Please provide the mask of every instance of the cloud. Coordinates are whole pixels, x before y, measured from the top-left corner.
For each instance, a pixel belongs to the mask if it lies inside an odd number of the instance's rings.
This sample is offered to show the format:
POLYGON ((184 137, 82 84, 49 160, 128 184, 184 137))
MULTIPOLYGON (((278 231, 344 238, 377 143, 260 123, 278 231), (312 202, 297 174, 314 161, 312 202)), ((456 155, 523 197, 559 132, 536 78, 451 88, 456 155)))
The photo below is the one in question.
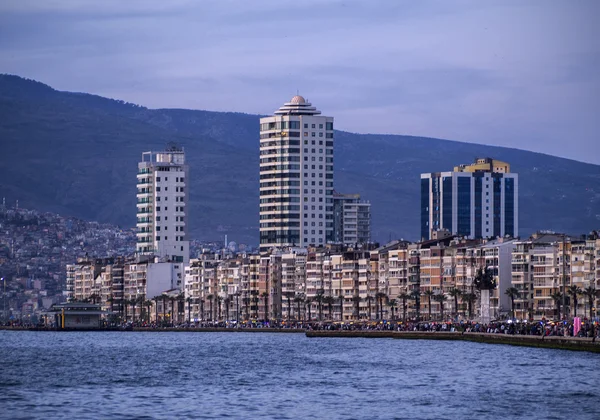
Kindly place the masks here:
POLYGON ((600 75, 596 72, 600 59, 600 34, 594 17, 600 15, 600 2, 580 1, 577 6, 561 1, 532 2, 510 1, 497 2, 321 1, 127 1, 86 2, 59 0, 41 2, 16 0, 0 2, 0 70, 40 80, 62 90, 84 91, 123 99, 152 107, 184 107, 269 114, 298 89, 326 114, 335 115, 338 128, 359 132, 380 132, 431 136, 535 150, 600 163, 598 118, 600 75))

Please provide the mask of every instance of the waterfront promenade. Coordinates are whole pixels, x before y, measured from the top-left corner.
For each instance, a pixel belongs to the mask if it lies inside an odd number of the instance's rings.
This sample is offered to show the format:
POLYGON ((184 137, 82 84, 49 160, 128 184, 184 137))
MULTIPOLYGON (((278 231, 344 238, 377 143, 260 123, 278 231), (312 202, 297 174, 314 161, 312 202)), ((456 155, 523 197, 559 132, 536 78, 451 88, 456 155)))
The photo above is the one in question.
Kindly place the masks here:
MULTIPOLYGON (((216 332, 233 333, 281 333, 304 334, 309 338, 386 338, 416 340, 457 341, 465 341, 481 343, 568 350, 600 353, 600 340, 587 337, 528 335, 497 333, 448 331, 409 331, 366 329, 343 330, 339 329, 285 328, 262 327, 256 328, 197 327, 133 327, 128 329, 108 328, 93 330, 98 332, 109 331, 132 332, 199 332, 212 333, 216 332)), ((0 330, 27 331, 56 331, 53 329, 0 326, 0 330)))

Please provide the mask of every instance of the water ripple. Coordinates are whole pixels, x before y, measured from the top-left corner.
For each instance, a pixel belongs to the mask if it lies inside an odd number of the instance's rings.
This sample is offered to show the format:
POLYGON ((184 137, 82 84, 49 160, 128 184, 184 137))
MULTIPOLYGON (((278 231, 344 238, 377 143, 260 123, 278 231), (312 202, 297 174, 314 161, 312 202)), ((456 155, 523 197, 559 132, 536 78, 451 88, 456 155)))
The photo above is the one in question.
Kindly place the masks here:
POLYGON ((309 339, 299 334, 238 333, 41 333, 0 331, 0 418, 21 419, 31 418, 202 419, 238 418, 295 419, 475 419, 562 418, 599 419, 600 356, 596 354, 462 342, 370 339, 309 339))

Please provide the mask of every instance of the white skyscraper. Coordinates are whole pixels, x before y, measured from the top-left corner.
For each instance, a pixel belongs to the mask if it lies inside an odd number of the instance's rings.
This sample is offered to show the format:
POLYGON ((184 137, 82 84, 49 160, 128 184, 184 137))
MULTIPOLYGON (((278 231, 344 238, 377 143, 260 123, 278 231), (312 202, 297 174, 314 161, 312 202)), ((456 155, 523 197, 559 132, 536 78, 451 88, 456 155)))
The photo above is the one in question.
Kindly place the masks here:
POLYGON ((267 250, 272 247, 322 245, 333 240, 333 117, 325 117, 301 96, 294 96, 290 102, 286 103, 270 117, 260 118, 260 250, 267 250))
POLYGON ((187 235, 187 192, 188 170, 183 149, 173 145, 162 152, 146 152, 142 154, 142 161, 138 164, 137 185, 137 244, 136 249, 139 254, 151 254, 172 261, 188 263, 189 259, 189 243, 187 235))

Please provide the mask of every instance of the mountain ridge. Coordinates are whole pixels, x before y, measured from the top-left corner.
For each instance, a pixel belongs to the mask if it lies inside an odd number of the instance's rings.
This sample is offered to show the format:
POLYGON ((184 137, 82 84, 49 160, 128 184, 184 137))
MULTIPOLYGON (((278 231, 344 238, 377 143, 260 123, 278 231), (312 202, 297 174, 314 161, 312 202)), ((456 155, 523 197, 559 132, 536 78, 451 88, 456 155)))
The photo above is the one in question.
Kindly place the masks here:
MULTIPOLYGON (((239 242, 258 243, 258 115, 241 113, 173 108, 152 109, 122 101, 85 93, 60 92, 43 83, 14 76, 0 75, 0 194, 10 200, 19 199, 25 206, 126 226, 135 225, 135 173, 142 151, 162 149, 168 141, 174 141, 184 145, 190 166, 190 219, 192 237, 209 240, 218 239, 226 233, 239 242)), ((598 226, 600 219, 600 166, 536 152, 450 140, 389 134, 363 134, 335 131, 335 189, 345 193, 359 193, 372 203, 374 240, 383 240, 390 236, 418 239, 419 213, 419 173, 446 171, 461 163, 470 163, 475 157, 488 156, 509 162, 520 179, 520 234, 525 235, 541 228, 584 233, 598 226)))

